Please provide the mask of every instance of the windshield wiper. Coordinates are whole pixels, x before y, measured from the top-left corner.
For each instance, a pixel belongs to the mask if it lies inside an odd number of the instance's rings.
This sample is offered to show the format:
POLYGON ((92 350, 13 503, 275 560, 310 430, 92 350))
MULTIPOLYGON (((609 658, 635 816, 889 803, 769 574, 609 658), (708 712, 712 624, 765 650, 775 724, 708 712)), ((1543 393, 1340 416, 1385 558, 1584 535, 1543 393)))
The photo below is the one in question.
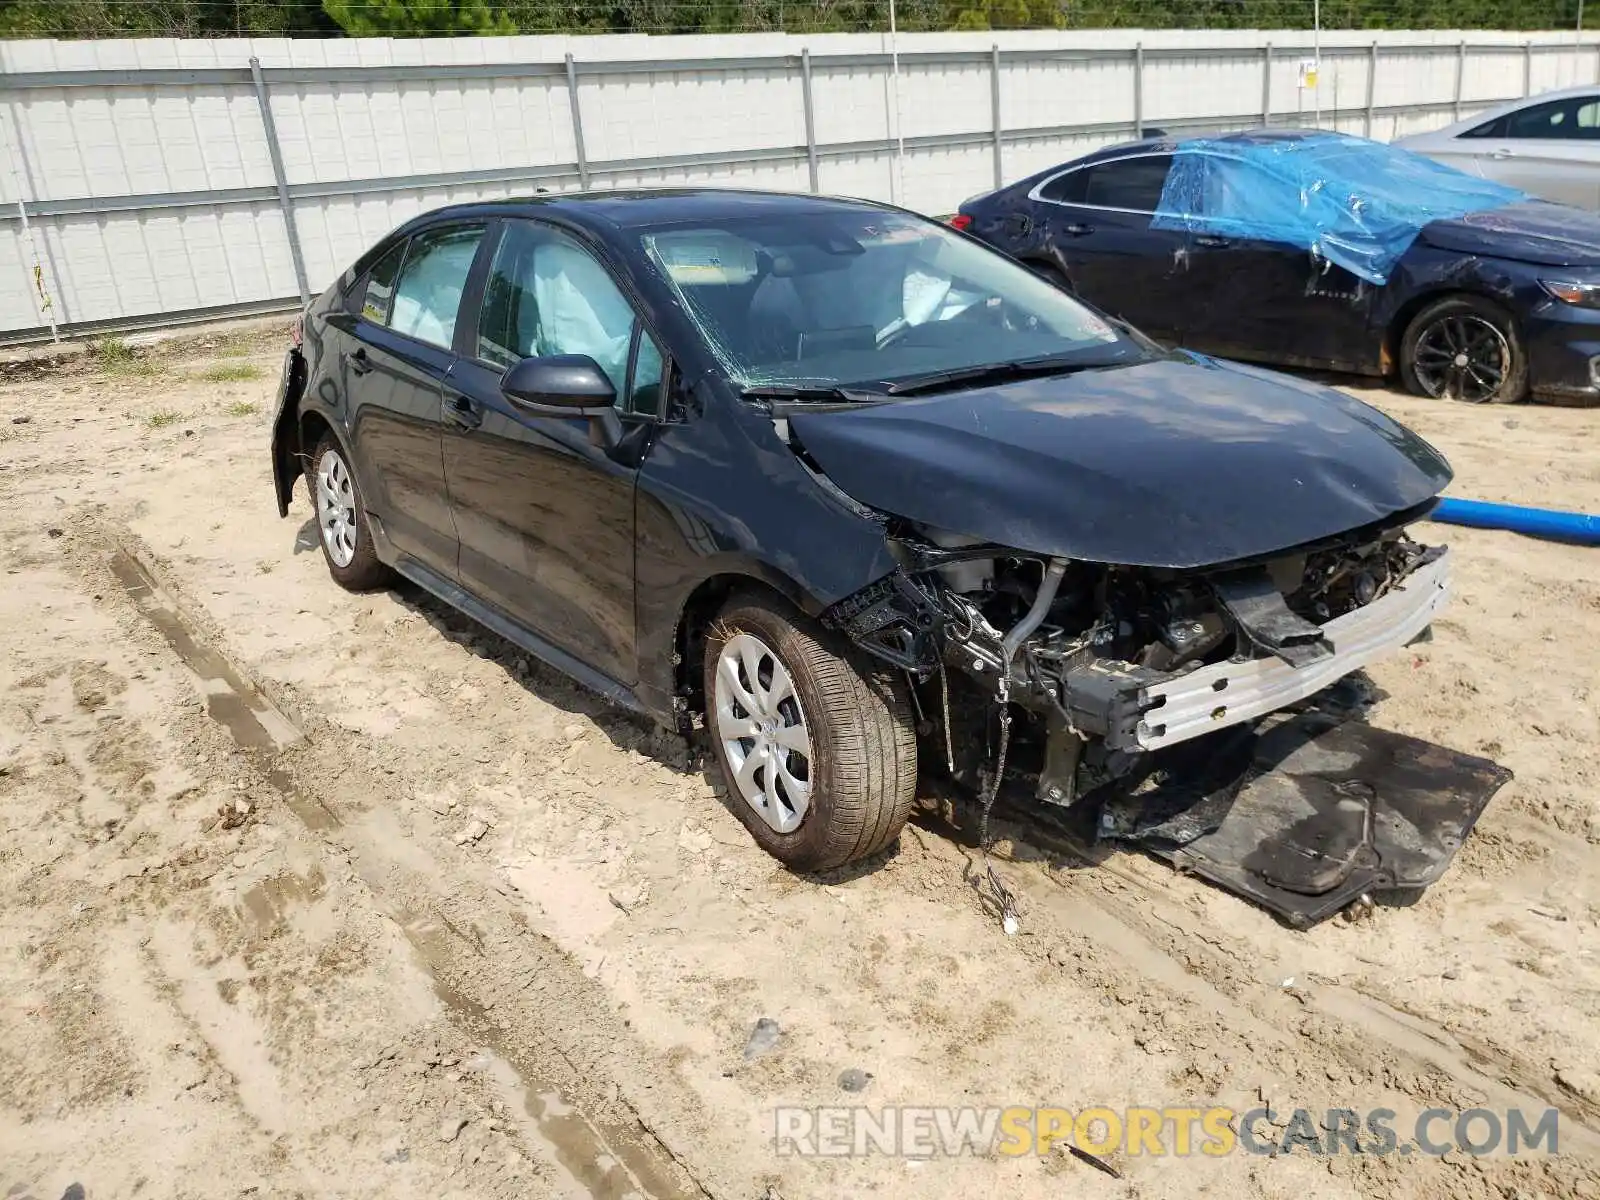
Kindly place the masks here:
POLYGON ((954 386, 984 382, 996 382, 1038 375, 1067 374, 1079 371, 1119 365, 1116 361, 1087 360, 1075 355, 1070 357, 1058 356, 985 364, 911 376, 886 384, 885 390, 888 395, 901 396, 931 392, 954 386))
POLYGON ((764 399, 774 401, 789 401, 811 403, 838 403, 851 404, 882 403, 886 397, 883 392, 842 385, 820 384, 772 384, 751 386, 742 389, 741 396, 748 399, 764 399))

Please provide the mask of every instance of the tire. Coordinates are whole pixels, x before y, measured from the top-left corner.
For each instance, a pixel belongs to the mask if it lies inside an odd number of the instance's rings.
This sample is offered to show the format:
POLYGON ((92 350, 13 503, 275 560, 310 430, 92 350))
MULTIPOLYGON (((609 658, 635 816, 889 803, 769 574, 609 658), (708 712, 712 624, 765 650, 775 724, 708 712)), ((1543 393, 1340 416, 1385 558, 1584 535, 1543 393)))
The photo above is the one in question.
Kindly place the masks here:
POLYGON ((343 446, 330 434, 325 434, 311 455, 306 470, 307 487, 313 504, 321 548, 331 576, 341 587, 358 592, 374 590, 386 586, 391 580, 390 569, 378 559, 359 485, 343 446), (344 500, 342 517, 335 519, 329 515, 340 498, 344 500))
POLYGON ((914 722, 906 693, 896 677, 865 665, 802 615, 776 597, 748 594, 731 598, 706 634, 704 669, 707 729, 729 793, 729 803, 761 848, 795 871, 824 871, 871 856, 895 842, 914 803, 917 765, 914 722), (726 652, 733 683, 718 680, 726 652), (785 698, 777 669, 785 672, 793 692, 785 698), (804 807, 796 803, 794 783, 804 784, 804 807), (753 661, 761 691, 747 686, 753 661), (742 784, 736 754, 751 771, 742 784), (736 739, 729 734, 748 726, 752 735, 736 739), (763 808, 746 793, 749 787, 762 797, 763 808), (804 740, 808 755, 793 747, 804 740))
POLYGON ((1402 338, 1400 360, 1402 380, 1409 391, 1417 395, 1453 399, 1473 403, 1515 403, 1525 398, 1528 390, 1527 356, 1515 320, 1505 308, 1485 298, 1463 294, 1445 297, 1426 305, 1409 323, 1402 338), (1493 387, 1495 369, 1500 379, 1493 387))

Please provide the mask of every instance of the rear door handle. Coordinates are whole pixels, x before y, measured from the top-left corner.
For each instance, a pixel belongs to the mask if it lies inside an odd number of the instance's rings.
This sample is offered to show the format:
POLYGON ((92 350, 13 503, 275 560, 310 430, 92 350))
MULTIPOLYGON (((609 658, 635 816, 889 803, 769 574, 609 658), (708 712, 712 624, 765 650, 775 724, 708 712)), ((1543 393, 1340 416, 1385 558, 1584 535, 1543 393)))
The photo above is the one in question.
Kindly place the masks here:
POLYGON ((364 347, 346 356, 351 371, 358 375, 364 375, 374 368, 364 347))
POLYGON ((446 404, 444 414, 448 420, 466 430, 477 429, 483 422, 483 412, 479 405, 466 396, 459 396, 446 404))
POLYGON ((1507 159, 1515 157, 1515 152, 1509 149, 1499 148, 1492 151, 1489 156, 1493 159, 1507 159))
POLYGON ((1196 244, 1203 247, 1216 248, 1225 248, 1231 245, 1230 239, 1213 235, 1199 235, 1194 239, 1196 244))
POLYGON ((1094 227, 1090 225, 1074 222, 1063 225, 1063 232, 1070 236, 1083 236, 1094 232, 1094 227))

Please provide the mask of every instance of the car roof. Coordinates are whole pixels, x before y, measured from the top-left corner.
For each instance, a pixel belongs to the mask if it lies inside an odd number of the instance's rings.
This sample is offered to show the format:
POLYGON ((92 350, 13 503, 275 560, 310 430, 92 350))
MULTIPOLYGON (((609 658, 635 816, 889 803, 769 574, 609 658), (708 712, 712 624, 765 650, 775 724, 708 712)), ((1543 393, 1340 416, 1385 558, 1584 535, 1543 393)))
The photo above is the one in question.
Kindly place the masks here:
POLYGON ((1202 140, 1212 144, 1249 146, 1298 142, 1329 135, 1329 131, 1313 129, 1298 129, 1261 127, 1242 130, 1199 131, 1181 136, 1164 133, 1138 140, 1108 146, 1059 166, 1085 164, 1140 153, 1172 152, 1180 147, 1202 140))
POLYGON ((615 230, 676 223, 689 224, 759 216, 795 217, 811 213, 848 211, 871 212, 889 211, 891 207, 863 200, 753 190, 706 188, 664 188, 541 194, 454 205, 430 211, 425 217, 430 220, 445 216, 483 215, 560 217, 580 226, 607 226, 615 230))

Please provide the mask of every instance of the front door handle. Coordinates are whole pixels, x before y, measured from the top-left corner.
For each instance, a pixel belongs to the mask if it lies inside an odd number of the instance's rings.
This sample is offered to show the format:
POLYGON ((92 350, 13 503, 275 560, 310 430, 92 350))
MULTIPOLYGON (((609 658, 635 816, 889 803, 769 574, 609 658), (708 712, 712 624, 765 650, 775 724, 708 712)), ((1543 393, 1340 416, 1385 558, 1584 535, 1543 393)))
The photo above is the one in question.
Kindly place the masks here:
POLYGON ((451 422, 466 430, 476 429, 482 424, 483 418, 482 410, 476 403, 466 396, 459 396, 445 405, 444 415, 451 422))
POLYGON ((1195 245, 1212 248, 1225 248, 1231 245, 1230 239, 1214 235, 1198 235, 1195 239, 1195 245))
POLYGON ((347 361, 352 372, 358 375, 364 375, 372 370, 374 365, 371 361, 364 347, 347 356, 347 361))

